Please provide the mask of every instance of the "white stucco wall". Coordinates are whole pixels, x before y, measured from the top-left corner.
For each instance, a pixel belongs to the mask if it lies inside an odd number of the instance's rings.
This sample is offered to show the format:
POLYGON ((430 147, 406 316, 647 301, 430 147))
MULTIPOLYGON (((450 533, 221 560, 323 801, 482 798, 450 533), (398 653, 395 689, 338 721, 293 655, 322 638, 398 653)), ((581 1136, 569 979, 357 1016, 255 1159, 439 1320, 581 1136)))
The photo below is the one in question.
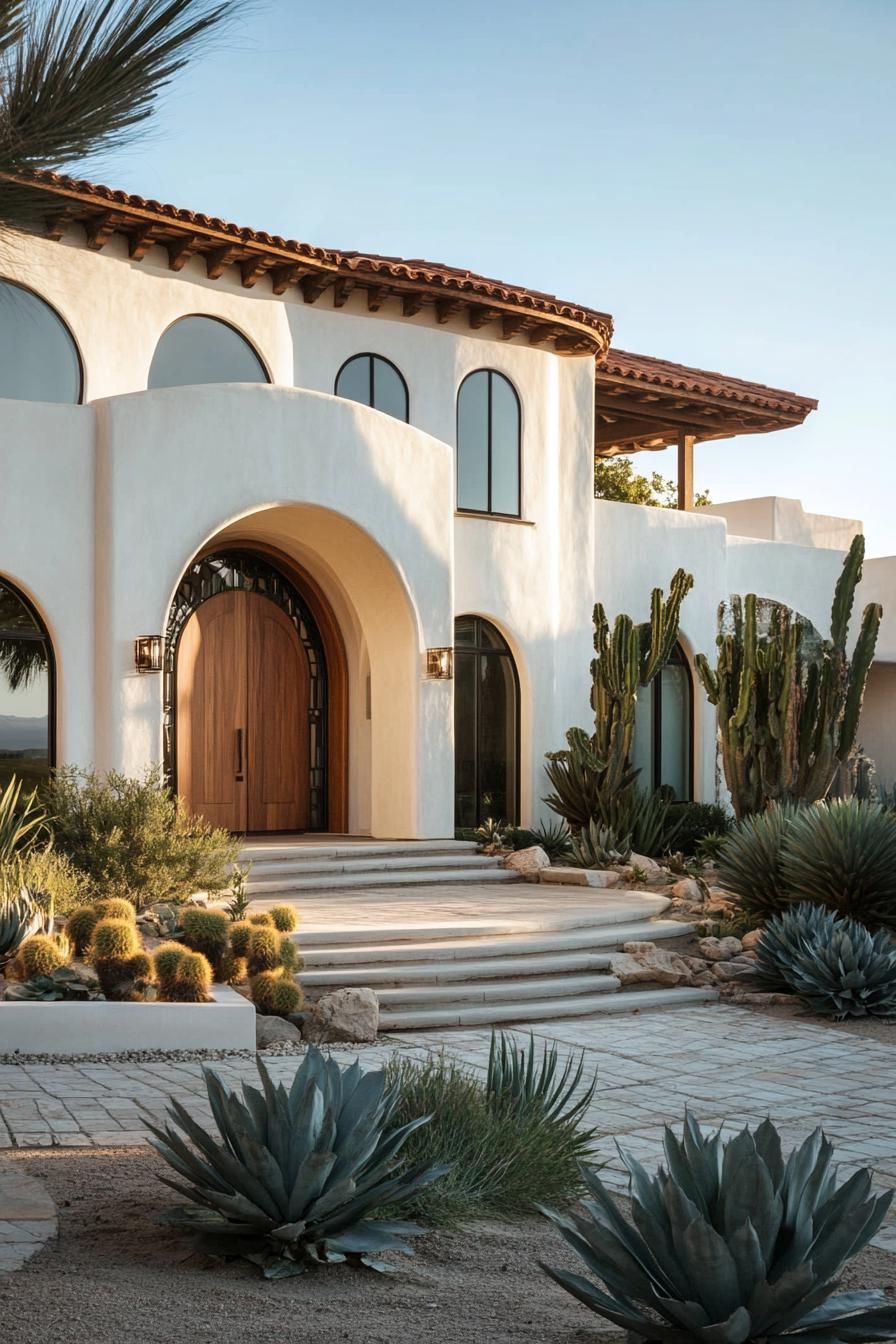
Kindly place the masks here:
POLYGON ((857 739, 867 754, 874 758, 877 769, 877 783, 891 792, 896 786, 896 664, 879 662, 872 666, 867 684, 857 739))
POLYGON ((731 534, 758 539, 790 543, 802 546, 847 550, 854 536, 862 531, 862 522, 858 520, 807 512, 799 500, 776 496, 765 496, 751 499, 723 502, 701 507, 698 512, 724 518, 731 534))

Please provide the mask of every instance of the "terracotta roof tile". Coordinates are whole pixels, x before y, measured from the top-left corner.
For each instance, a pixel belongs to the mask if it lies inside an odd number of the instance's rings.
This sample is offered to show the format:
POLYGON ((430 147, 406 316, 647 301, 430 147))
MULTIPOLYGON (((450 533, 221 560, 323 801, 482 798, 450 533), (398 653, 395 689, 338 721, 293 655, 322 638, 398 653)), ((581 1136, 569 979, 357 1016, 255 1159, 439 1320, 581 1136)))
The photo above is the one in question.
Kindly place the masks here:
POLYGON ((716 372, 689 367, 658 358, 627 352, 612 346, 606 358, 599 366, 598 373, 627 379, 689 394, 695 394, 801 416, 817 408, 817 400, 716 372))

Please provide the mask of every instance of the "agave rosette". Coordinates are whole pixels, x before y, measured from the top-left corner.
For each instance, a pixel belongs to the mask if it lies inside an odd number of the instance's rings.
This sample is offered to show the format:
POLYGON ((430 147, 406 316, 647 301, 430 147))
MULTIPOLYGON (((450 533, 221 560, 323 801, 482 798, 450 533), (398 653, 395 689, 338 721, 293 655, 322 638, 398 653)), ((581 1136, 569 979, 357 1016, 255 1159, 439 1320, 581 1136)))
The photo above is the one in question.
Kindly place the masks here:
POLYGON ((405 1202, 448 1170, 447 1166, 421 1165, 396 1171, 398 1154, 409 1135, 431 1118, 424 1115, 399 1128, 387 1129, 399 1096, 382 1071, 362 1071, 358 1061, 346 1069, 311 1046, 289 1087, 274 1083, 261 1060, 257 1060, 262 1088, 243 1084, 242 1093, 228 1092, 213 1070, 204 1070, 209 1102, 220 1137, 210 1134, 173 1098, 168 1113, 171 1122, 161 1129, 150 1123, 151 1143, 183 1180, 159 1178, 191 1202, 166 1212, 164 1221, 202 1234, 206 1247, 216 1253, 242 1256, 261 1266, 267 1278, 278 1278, 300 1273, 311 1263, 356 1262, 385 1272, 393 1267, 378 1257, 387 1252, 413 1253, 406 1239, 421 1230, 413 1223, 370 1219, 376 1209, 405 1202))
POLYGON ((784 1159, 778 1132, 769 1120, 724 1142, 720 1133, 704 1136, 694 1118, 687 1116, 681 1141, 667 1127, 664 1145, 667 1165, 651 1177, 632 1156, 621 1153, 631 1177, 632 1222, 627 1221, 594 1171, 583 1171, 591 1197, 584 1201, 583 1212, 565 1215, 543 1209, 603 1286, 580 1275, 542 1266, 556 1282, 601 1317, 628 1331, 630 1344, 745 1344, 757 1340, 767 1344, 857 1344, 896 1338, 896 1304, 877 1289, 838 1293, 840 1269, 868 1243, 881 1226, 894 1192, 871 1195, 871 1171, 861 1170, 837 1187, 832 1146, 819 1129, 784 1159))
POLYGON ((836 1019, 867 1016, 896 1017, 896 949, 886 929, 871 933, 863 924, 805 901, 769 921, 758 944, 755 977, 764 988, 795 993, 811 1010, 836 1019))

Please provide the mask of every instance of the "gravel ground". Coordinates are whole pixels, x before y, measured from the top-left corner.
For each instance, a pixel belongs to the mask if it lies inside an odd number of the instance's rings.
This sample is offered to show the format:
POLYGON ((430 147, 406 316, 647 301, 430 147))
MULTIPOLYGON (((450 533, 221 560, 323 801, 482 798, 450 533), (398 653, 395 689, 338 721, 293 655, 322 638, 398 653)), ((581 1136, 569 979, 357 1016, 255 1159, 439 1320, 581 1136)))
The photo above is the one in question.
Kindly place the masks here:
MULTIPOLYGON (((394 1279, 337 1266, 280 1283, 264 1283, 252 1267, 238 1263, 222 1266, 195 1255, 185 1234, 158 1225, 158 1214, 178 1198, 156 1179, 164 1167, 157 1155, 134 1149, 5 1152, 0 1164, 15 1163, 45 1182, 60 1211, 60 1238, 15 1274, 0 1277, 0 1320, 14 1323, 15 1344, 118 1344, 133 1337, 145 1344, 166 1344, 183 1339, 195 1344, 266 1344, 271 1338, 301 1339, 304 1344, 394 1344, 398 1340, 440 1344, 621 1344, 623 1335, 605 1326, 539 1272, 537 1260, 581 1270, 579 1263, 553 1230, 539 1219, 510 1225, 486 1223, 450 1233, 429 1233, 419 1240, 417 1254, 394 1279)), ((845 1273, 844 1286, 885 1287, 896 1295, 896 1256, 870 1249, 845 1273)))

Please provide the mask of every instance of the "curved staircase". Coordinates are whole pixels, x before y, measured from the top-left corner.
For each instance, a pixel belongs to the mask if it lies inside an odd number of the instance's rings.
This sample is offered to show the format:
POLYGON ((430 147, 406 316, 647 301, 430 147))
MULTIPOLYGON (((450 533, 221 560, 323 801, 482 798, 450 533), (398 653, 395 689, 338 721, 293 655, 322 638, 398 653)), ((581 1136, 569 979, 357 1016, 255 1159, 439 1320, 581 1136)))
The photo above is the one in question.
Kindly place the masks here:
POLYGON ((511 883, 520 881, 518 874, 503 867, 501 858, 480 853, 475 843, 450 840, 425 841, 359 841, 344 843, 308 842, 273 844, 269 842, 248 843, 240 853, 239 862, 253 864, 245 887, 253 898, 332 890, 343 891, 381 887, 417 887, 422 885, 511 883))

